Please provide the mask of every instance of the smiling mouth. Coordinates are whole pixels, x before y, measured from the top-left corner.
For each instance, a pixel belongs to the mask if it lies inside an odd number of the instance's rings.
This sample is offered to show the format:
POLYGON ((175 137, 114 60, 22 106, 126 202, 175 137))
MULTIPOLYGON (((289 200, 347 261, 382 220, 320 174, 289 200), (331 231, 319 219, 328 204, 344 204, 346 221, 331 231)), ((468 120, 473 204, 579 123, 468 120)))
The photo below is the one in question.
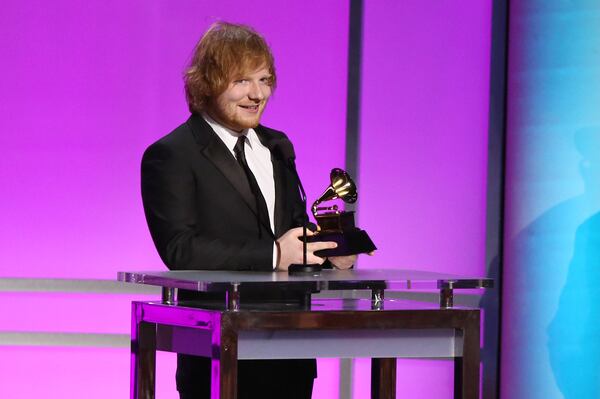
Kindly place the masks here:
POLYGON ((252 112, 254 112, 258 111, 259 107, 258 103, 253 105, 240 105, 240 107, 252 112))

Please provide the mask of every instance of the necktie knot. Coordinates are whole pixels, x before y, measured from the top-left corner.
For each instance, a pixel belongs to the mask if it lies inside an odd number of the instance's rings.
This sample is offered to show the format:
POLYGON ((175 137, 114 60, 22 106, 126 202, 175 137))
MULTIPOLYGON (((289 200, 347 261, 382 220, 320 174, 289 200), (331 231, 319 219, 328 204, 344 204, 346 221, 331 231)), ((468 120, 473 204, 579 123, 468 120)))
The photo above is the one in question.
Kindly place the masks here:
POLYGON ((245 149, 246 136, 240 136, 237 141, 236 146, 235 144, 234 151, 235 155, 238 162, 243 165, 246 164, 245 149))

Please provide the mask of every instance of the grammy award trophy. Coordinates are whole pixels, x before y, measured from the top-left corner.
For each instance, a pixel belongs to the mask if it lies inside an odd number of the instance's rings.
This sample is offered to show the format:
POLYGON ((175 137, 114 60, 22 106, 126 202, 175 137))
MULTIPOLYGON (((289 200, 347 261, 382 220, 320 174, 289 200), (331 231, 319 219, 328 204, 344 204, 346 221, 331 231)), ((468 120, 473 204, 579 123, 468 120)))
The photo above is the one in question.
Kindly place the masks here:
POLYGON ((340 211, 337 205, 327 206, 321 206, 325 202, 340 199, 347 203, 355 203, 358 197, 356 185, 349 175, 343 169, 335 168, 330 172, 330 184, 319 198, 313 204, 311 209, 319 227, 315 234, 307 238, 308 242, 325 241, 333 241, 338 244, 337 248, 316 251, 315 255, 323 257, 336 256, 341 256, 373 252, 376 247, 366 232, 355 226, 354 211, 340 211))

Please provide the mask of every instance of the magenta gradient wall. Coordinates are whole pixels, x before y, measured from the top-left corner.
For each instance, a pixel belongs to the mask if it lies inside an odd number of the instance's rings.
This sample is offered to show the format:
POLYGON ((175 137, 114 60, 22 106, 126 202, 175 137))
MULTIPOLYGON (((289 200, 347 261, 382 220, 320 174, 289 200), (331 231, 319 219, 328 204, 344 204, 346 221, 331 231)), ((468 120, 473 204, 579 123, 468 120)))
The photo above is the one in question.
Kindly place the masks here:
MULTIPOLYGON (((491 0, 447 1, 426 2, 418 0, 374 2, 365 1, 361 98, 359 164, 359 225, 368 230, 379 248, 375 257, 363 257, 358 264, 362 268, 409 268, 469 275, 485 275, 485 217, 491 28, 491 0)), ((403 360, 398 362, 398 394, 408 398, 452 398, 453 370, 451 361, 421 361, 403 360)), ((368 387, 363 377, 368 371, 366 362, 357 362, 355 376, 355 398, 368 397, 368 387)))
POLYGON ((359 216, 361 224, 369 229, 380 248, 376 257, 361 259, 361 267, 415 267, 426 270, 463 273, 481 273, 485 271, 485 215, 490 42, 491 38, 491 0, 449 1, 432 3, 413 0, 389 3, 365 2, 361 111, 360 172, 359 216))
MULTIPOLYGON (((252 25, 268 39, 275 55, 280 84, 265 115, 264 124, 287 132, 296 145, 298 165, 311 199, 321 193, 331 167, 344 167, 347 48, 349 9, 348 2, 313 0, 299 2, 261 1, 90 1, 60 0, 49 2, 28 0, 3 2, 0 17, 0 39, 3 56, 0 65, 0 147, 0 177, 2 218, 0 233, 0 278, 115 279, 118 270, 163 269, 146 228, 140 199, 139 164, 144 148, 188 118, 181 76, 196 41, 211 23, 220 19, 252 25), (328 148, 325 159, 315 145, 328 148)), ((108 348, 31 345, 9 347, 1 341, 11 332, 98 334, 129 334, 129 301, 140 296, 85 293, 3 293, 0 320, 0 398, 58 397, 63 398, 91 398, 124 397, 128 394, 129 360, 127 347, 108 348), (31 385, 32 375, 39 382, 31 385)), ((320 376, 315 397, 337 397, 337 360, 320 361, 320 376)), ((173 355, 159 355, 158 388, 160 398, 175 398, 173 355)))
POLYGON ((145 147, 183 122, 188 117, 181 76, 195 43, 209 24, 219 19, 251 24, 268 38, 276 58, 280 84, 263 119, 267 125, 286 131, 296 144, 299 168, 312 199, 327 183, 328 172, 332 167, 343 166, 344 154, 348 4, 336 1, 282 2, 192 1, 94 1, 85 3, 63 0, 51 3, 29 1, 4 3, 0 20, 4 54, 1 68, 0 105, 4 117, 0 119, 2 155, 0 159, 0 182, 4 193, 1 199, 5 229, 0 230, 0 277, 31 277, 114 278, 116 272, 125 268, 163 268, 146 230, 139 192, 139 162, 145 147), (314 150, 316 143, 329 149, 327 157, 314 150), (306 29, 307 15, 314 21, 328 21, 306 29))
MULTIPOLYGON (((163 269, 146 228, 139 191, 139 163, 144 148, 188 118, 181 76, 195 42, 210 23, 220 19, 250 24, 265 35, 276 56, 279 86, 264 117, 264 124, 287 132, 296 146, 299 169, 310 199, 321 193, 332 167, 344 167, 349 1, 332 0, 276 1, 169 1, 165 0, 93 1, 58 0, 53 2, 8 0, 0 13, 0 42, 3 54, 0 66, 0 147, 0 176, 2 220, 0 231, 0 278, 114 280, 117 270, 163 269)), ((484 214, 491 0, 426 2, 408 1, 365 2, 359 169, 359 224, 370 232, 380 249, 375 257, 361 259, 359 267, 399 267, 484 275, 484 214)), ((96 293, 11 292, 0 292, 0 397, 17 399, 34 397, 89 398, 126 397, 128 390, 128 347, 5 345, 1 338, 12 332, 95 334, 126 337, 129 332, 128 301, 152 295, 96 293)), ((452 381, 448 362, 410 361, 399 364, 399 388, 407 398, 450 398, 452 381)), ((338 397, 337 360, 320 361, 314 398, 338 397)), ((174 399, 174 355, 158 354, 157 397, 174 399)), ((369 373, 359 361, 354 372, 354 398, 368 397, 369 373)))

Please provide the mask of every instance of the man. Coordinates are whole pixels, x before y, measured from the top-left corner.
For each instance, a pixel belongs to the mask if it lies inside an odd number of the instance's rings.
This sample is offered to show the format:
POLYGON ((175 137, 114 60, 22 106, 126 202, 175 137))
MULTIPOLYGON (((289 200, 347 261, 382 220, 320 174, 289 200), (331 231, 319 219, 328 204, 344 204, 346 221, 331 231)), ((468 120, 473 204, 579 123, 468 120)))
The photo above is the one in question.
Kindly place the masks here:
MULTIPOLYGON (((298 194, 297 179, 278 150, 291 145, 283 133, 259 125, 260 118, 276 84, 274 61, 270 49, 262 37, 249 27, 217 22, 210 27, 197 45, 190 66, 185 75, 186 98, 192 115, 186 122, 148 148, 142 160, 142 193, 147 221, 155 244, 162 259, 170 269, 212 269, 227 270, 286 271, 290 264, 302 262, 301 225, 305 217, 305 210, 298 194)), ((316 370, 315 360, 240 361, 238 367, 239 398, 310 398, 316 370)), ((210 390, 210 360, 205 358, 178 355, 177 386, 182 399, 208 398, 210 390)), ((243 292, 243 299, 263 302, 298 300, 298 292, 243 292)), ((334 242, 308 243, 307 263, 322 263, 326 260, 314 255, 315 251, 336 247, 334 242)), ((332 265, 339 268, 350 268, 356 257, 350 256, 329 259, 332 265)), ((198 299, 198 293, 180 292, 179 301, 198 299)))

